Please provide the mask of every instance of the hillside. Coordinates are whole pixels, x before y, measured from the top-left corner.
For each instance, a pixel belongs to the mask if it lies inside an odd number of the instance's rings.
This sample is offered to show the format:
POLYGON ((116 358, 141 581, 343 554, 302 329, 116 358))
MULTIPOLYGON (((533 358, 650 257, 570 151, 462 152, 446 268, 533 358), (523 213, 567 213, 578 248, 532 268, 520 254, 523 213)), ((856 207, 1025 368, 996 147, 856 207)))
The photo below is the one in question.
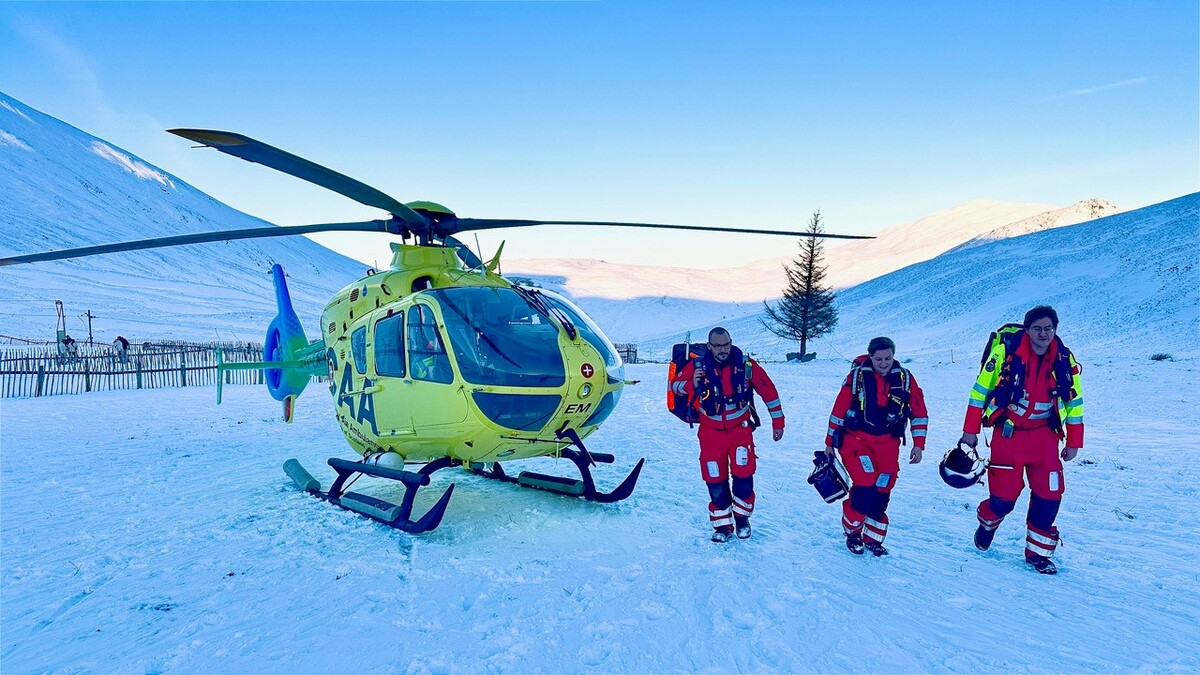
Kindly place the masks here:
MULTIPOLYGON (((1060 334, 1074 347, 1142 358, 1159 351, 1190 357, 1200 355, 1200 267, 1195 241, 1200 214, 1200 192, 1134 211, 960 249, 847 289, 838 296, 840 322, 834 334, 817 340, 812 348, 822 357, 851 356, 861 353, 871 337, 883 334, 895 338, 901 357, 975 358, 990 330, 1007 321, 1019 321, 1029 306, 1046 303, 1056 306, 1062 322, 1060 334)), ((772 336, 760 325, 760 313, 728 323, 737 341, 768 358, 780 358, 797 347, 772 336)), ((663 356, 670 349, 671 337, 643 344, 641 354, 663 356)))
MULTIPOLYGON (((360 276, 365 266, 301 237, 207 244, 0 268, 0 292, 6 299, 0 318, 0 334, 53 340, 55 324, 54 300, 62 298, 67 309, 69 334, 86 339, 87 327, 75 317, 89 309, 98 318, 94 323, 95 338, 108 343, 120 333, 131 339, 260 340, 275 309, 269 274, 271 263, 282 263, 291 280, 293 301, 303 322, 313 325, 331 294, 360 276)), ((266 226, 270 224, 237 211, 131 154, 0 93, 0 253, 15 254, 223 229, 266 226)), ((380 249, 386 252, 386 239, 381 238, 380 249)))
MULTIPOLYGON (((661 266, 621 265, 598 260, 520 259, 507 262, 504 270, 533 278, 543 284, 567 292, 617 340, 635 341, 656 338, 683 324, 718 323, 761 311, 761 300, 778 298, 787 282, 782 268, 795 257, 795 240, 781 239, 770 242, 789 252, 786 256, 767 258, 736 268, 700 270, 661 266)), ((976 200, 882 230, 871 240, 826 243, 827 283, 836 288, 845 288, 937 256, 958 246, 970 246, 1041 230, 1064 226, 1120 212, 1117 207, 1101 199, 1089 199, 1062 209, 1043 204, 1008 203, 991 200, 976 200)))

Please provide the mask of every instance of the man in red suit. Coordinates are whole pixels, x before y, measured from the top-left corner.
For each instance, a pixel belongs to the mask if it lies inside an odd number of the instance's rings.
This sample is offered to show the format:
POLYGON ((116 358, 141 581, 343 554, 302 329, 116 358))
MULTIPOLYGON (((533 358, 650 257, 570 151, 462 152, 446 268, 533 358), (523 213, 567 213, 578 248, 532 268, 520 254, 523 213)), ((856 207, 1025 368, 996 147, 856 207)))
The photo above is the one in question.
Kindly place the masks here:
POLYGON ((771 421, 774 441, 779 441, 783 435, 785 422, 777 389, 762 367, 733 344, 729 332, 720 326, 710 331, 704 355, 687 363, 672 383, 674 393, 685 397, 699 409, 700 472, 710 494, 709 515, 714 531, 712 541, 726 543, 733 532, 742 540, 751 536, 750 517, 756 504, 752 478, 757 466, 752 432, 759 424, 752 397, 756 392, 763 400, 771 421))

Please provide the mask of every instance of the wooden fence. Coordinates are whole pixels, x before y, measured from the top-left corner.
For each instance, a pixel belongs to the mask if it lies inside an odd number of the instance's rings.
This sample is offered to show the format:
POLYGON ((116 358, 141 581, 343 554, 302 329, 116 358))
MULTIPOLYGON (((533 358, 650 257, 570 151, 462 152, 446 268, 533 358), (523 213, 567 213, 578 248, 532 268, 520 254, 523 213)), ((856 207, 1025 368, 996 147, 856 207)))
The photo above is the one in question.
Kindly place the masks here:
MULTIPOLYGON (((262 361, 262 346, 254 343, 207 343, 159 342, 134 344, 123 355, 109 344, 77 344, 77 354, 62 355, 57 344, 0 350, 0 398, 15 398, 71 394, 107 390, 216 385, 217 351, 221 349, 225 363, 262 361)), ((225 384, 262 384, 264 371, 239 370, 225 372, 225 384)))

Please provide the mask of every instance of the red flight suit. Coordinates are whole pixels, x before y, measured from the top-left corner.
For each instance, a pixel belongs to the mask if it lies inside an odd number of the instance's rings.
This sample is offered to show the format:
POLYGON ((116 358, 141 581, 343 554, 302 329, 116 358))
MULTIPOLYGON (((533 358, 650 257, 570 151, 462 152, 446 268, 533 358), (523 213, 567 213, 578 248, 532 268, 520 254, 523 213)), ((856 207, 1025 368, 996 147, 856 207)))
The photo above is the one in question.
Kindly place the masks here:
MULTIPOLYGON (((869 409, 856 413, 870 419, 888 407, 891 387, 887 376, 877 374, 869 360, 859 356, 857 368, 847 376, 832 407, 826 441, 826 446, 835 448, 852 480, 852 486, 849 497, 843 501, 842 525, 846 536, 861 533, 864 540, 882 544, 887 532, 889 521, 886 511, 899 469, 899 451, 902 438, 878 427, 850 429, 846 426, 862 426, 846 419, 857 395, 853 391, 857 369, 865 369, 863 377, 873 379, 872 383, 864 382, 862 406, 869 409), (866 397, 867 391, 874 391, 873 400, 866 397)), ((913 376, 897 362, 892 367, 894 372, 907 378, 909 399, 900 411, 907 419, 911 419, 911 432, 914 448, 924 450, 928 423, 928 414, 922 390, 913 376)))
MULTIPOLYGON (((1026 558, 1051 557, 1060 538, 1054 524, 1065 488, 1063 465, 1058 451, 1062 436, 1052 425, 1052 419, 1059 413, 1055 392, 1054 364, 1059 355, 1059 341, 1057 337, 1051 342, 1046 354, 1039 356, 1033 351, 1028 335, 1022 335, 1015 351, 1023 366, 1022 389, 1017 397, 1001 411, 993 428, 988 475, 989 497, 977 506, 977 518, 983 531, 994 531, 1014 508, 1028 478, 1031 495, 1027 519, 1026 558)), ((980 432, 985 410, 974 397, 967 409, 963 427, 965 433, 976 434, 980 432)), ((1083 447, 1083 419, 1069 418, 1065 422, 1066 446, 1083 447)), ((1071 357, 1071 375, 1077 385, 1081 367, 1071 357)), ((996 368, 1000 365, 993 359, 985 367, 996 368)), ((976 388, 982 394, 989 394, 977 383, 976 388)), ((1069 403, 1081 405, 1081 398, 1069 403)))
MULTIPOLYGON (((735 515, 748 519, 754 508, 755 496, 751 479, 756 469, 751 412, 752 395, 756 393, 763 399, 774 430, 784 429, 785 421, 778 392, 770 377, 756 361, 742 356, 740 351, 733 351, 724 365, 707 361, 705 377, 711 380, 720 378, 722 392, 733 391, 732 375, 736 359, 743 359, 748 375, 746 382, 748 390, 745 400, 733 406, 721 405, 711 414, 701 407, 698 434, 700 449, 699 459, 702 479, 710 485, 726 485, 731 472, 735 480, 731 504, 718 504, 716 496, 709 504, 710 521, 715 529, 733 526, 735 515)), ((676 394, 685 396, 690 402, 696 395, 694 384, 695 362, 690 360, 676 377, 672 386, 676 394)), ((719 494, 710 487, 710 494, 719 494)))

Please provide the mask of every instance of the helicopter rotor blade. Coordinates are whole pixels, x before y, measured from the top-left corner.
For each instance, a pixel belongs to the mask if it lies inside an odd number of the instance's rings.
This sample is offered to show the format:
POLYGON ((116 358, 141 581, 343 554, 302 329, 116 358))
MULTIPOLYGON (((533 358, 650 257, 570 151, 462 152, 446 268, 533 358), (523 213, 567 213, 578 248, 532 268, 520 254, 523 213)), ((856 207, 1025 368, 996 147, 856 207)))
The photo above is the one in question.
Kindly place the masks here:
POLYGON ((397 219, 284 227, 276 226, 200 233, 67 249, 56 251, 0 258, 0 267, 12 265, 65 259, 128 251, 210 242, 299 235, 308 233, 332 231, 354 231, 402 234, 401 224, 397 219))
MULTIPOLYGON (((808 232, 756 229, 645 223, 598 221, 526 220, 511 219, 457 218, 450 226, 455 228, 445 234, 450 234, 462 231, 545 225, 589 226, 632 227, 703 231, 807 237, 812 236, 835 239, 873 239, 873 236, 824 233, 813 234, 808 232)), ((439 224, 439 234, 441 234, 441 224, 439 224)))
POLYGON ((258 163, 336 192, 365 205, 382 209, 401 219, 413 229, 420 230, 428 226, 426 219, 409 207, 379 190, 357 180, 303 158, 257 140, 240 134, 215 130, 177 128, 168 132, 253 163, 258 163))

